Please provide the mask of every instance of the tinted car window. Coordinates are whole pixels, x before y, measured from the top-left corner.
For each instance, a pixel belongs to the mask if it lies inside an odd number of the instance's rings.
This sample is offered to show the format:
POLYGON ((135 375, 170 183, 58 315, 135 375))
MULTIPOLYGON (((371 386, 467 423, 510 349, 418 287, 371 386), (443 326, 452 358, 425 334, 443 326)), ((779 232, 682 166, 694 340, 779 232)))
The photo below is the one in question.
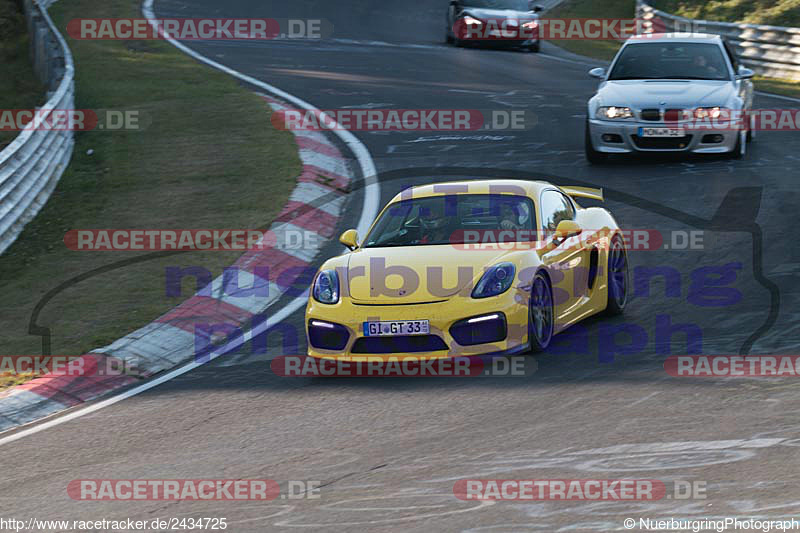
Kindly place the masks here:
POLYGON ((574 210, 570 201, 562 194, 556 191, 551 190, 543 192, 541 200, 542 225, 545 232, 550 232, 555 231, 559 222, 563 220, 571 220, 574 216, 574 210))
POLYGON ((481 241, 478 237, 489 232, 493 238, 508 242, 518 242, 532 240, 535 235, 533 202, 525 196, 490 194, 460 194, 428 197, 398 201, 388 207, 379 218, 365 240, 365 248, 442 244, 462 244, 481 241))
POLYGON ((504 9, 520 11, 529 11, 528 0, 467 0, 461 3, 465 6, 486 9, 504 9))
POLYGON ((709 43, 694 43, 668 42, 665 38, 664 42, 654 42, 631 44, 623 48, 609 76, 609 80, 640 79, 690 79, 729 80, 729 74, 722 50, 718 45, 709 43))

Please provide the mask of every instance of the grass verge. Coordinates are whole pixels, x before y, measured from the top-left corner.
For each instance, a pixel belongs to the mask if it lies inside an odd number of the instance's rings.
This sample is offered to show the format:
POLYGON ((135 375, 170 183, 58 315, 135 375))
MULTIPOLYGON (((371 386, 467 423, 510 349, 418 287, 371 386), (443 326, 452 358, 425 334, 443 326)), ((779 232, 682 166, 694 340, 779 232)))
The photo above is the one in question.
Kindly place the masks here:
MULTIPOLYGON (((77 134, 73 158, 53 195, 35 220, 28 225, 16 243, 0 257, 0 275, 5 295, 0 306, 0 331, 4 331, 4 354, 41 354, 41 339, 27 332, 31 311, 42 296, 69 278, 138 254, 134 252, 80 252, 67 250, 62 238, 67 230, 91 228, 266 228, 284 205, 302 169, 292 134, 271 127, 269 109, 262 99, 229 77, 192 60, 163 41, 69 41, 76 62, 76 108, 136 110, 146 126, 142 131, 92 131, 77 134)), ((164 269, 168 266, 202 266, 216 276, 242 252, 188 252, 152 259, 94 276, 63 291, 46 306, 38 323, 52 329, 52 354, 78 355, 109 343, 157 317, 195 293, 190 278, 186 278, 181 297, 165 297, 164 269)), ((139 0, 64 0, 54 5, 50 13, 63 33, 69 20, 81 17, 141 17, 139 0)))
MULTIPOLYGON (((45 102, 45 88, 36 77, 31 63, 29 59, 29 41, 25 19, 20 7, 15 0, 0 0, 0 63, 3 69, 3 74, 0 78, 0 109, 31 109, 45 102)), ((0 151, 15 139, 19 132, 0 131, 0 151)))
POLYGON ((794 27, 800 26, 800 6, 796 0, 659 0, 652 5, 663 11, 679 15, 688 18, 728 22, 743 22, 747 23, 794 27))
MULTIPOLYGON (((603 2, 597 2, 593 0, 573 0, 564 2, 553 9, 548 11, 543 18, 609 18, 630 19, 634 17, 635 9, 635 0, 607 0, 603 2)), ((593 58, 609 61, 613 58, 620 46, 620 42, 615 40, 590 40, 568 39, 566 40, 551 40, 552 43, 574 53, 593 58)))
MULTIPOLYGON (((631 18, 635 16, 635 0, 610 0, 601 3, 594 0, 572 0, 563 3, 547 13, 546 18, 631 18)), ((552 40, 553 43, 571 52, 588 57, 601 60, 609 61, 613 58, 620 46, 621 42, 613 40, 552 40)), ((773 78, 759 77, 754 78, 754 85, 756 90, 800 98, 800 82, 796 81, 773 78)), ((677 13, 690 18, 696 18, 693 12, 686 11, 677 13)), ((664 2, 658 2, 658 8, 668 12, 677 12, 664 7, 664 2)), ((676 1, 672 4, 700 4, 701 2, 676 1)), ((785 18, 781 20, 781 25, 790 25, 791 18, 785 18)), ((727 13, 731 14, 740 12, 717 10, 717 14, 727 13)), ((706 5, 718 4, 727 2, 711 2, 706 5)), ((726 21, 737 21, 734 19, 714 19, 726 21)), ((800 20, 794 24, 800 25, 800 20)), ((752 4, 757 2, 746 2, 752 4)))

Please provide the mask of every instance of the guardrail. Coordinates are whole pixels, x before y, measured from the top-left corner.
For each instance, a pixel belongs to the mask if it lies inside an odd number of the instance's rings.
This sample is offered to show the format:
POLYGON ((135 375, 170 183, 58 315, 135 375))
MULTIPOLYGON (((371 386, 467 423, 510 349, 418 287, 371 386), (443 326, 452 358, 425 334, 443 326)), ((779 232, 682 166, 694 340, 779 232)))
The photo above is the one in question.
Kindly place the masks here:
POLYGON ((794 28, 738 23, 730 23, 689 19, 664 12, 656 9, 642 0, 637 0, 636 15, 643 25, 645 33, 662 32, 696 32, 722 35, 732 47, 743 65, 764 76, 796 80, 800 80, 800 28, 794 28))
MULTIPOLYGON (((14 241, 27 223, 32 219, 44 205, 64 171, 72 155, 74 140, 72 131, 39 130, 29 129, 21 132, 0 154, 0 253, 4 252, 14 241)), ((47 102, 39 109, 40 117, 48 119, 53 109, 74 109, 74 65, 70 50, 49 16, 45 7, 33 0, 25 0, 25 14, 31 46, 31 56, 35 73, 48 89, 47 102)))

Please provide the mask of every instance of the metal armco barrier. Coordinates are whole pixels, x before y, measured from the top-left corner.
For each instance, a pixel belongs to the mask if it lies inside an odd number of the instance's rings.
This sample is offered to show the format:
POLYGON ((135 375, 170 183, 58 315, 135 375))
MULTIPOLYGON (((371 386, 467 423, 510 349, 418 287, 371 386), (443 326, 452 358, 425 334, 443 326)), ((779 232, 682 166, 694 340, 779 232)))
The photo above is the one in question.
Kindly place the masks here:
POLYGON ((737 23, 730 23, 689 19, 670 14, 656 9, 641 0, 637 0, 636 15, 642 22, 645 33, 666 32, 695 32, 717 34, 727 39, 743 64, 758 74, 770 77, 800 80, 800 28, 795 28, 737 23))
MULTIPOLYGON (((0 152, 0 253, 4 252, 16 239, 24 227, 44 205, 67 166, 73 151, 74 139, 72 131, 43 130, 23 130, 14 141, 0 152)), ((35 73, 48 89, 48 101, 39 109, 44 118, 54 109, 74 109, 74 64, 70 50, 42 5, 32 0, 25 0, 25 13, 31 45, 31 56, 35 73)))

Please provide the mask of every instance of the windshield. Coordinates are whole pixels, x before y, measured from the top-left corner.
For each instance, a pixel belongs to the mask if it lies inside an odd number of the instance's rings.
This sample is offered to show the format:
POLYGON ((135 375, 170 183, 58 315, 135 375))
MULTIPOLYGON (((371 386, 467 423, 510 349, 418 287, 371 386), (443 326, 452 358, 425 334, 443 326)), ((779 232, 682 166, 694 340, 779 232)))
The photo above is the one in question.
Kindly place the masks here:
POLYGON ((729 80, 729 72, 721 49, 717 44, 701 43, 671 43, 667 41, 631 44, 623 48, 609 76, 608 80, 643 79, 682 79, 729 80))
POLYGON ((364 248, 378 247, 472 243, 481 239, 485 242, 486 232, 491 232, 496 242, 535 241, 533 203, 528 197, 494 194, 472 195, 448 195, 405 200, 394 203, 385 210, 365 240, 364 248))
POLYGON ((528 0, 467 0, 462 4, 466 7, 471 7, 485 9, 512 10, 529 12, 528 0))

